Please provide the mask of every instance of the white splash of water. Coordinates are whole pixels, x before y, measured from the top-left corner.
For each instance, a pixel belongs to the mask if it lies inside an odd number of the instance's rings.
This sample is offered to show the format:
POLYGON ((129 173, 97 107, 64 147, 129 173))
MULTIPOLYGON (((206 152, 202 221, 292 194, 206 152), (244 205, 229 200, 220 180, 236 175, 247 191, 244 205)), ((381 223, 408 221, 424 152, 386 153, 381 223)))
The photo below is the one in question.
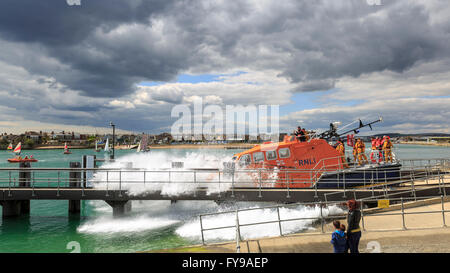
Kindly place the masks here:
MULTIPOLYGON (((211 201, 182 201, 172 204, 168 201, 133 201, 133 208, 132 215, 121 218, 112 218, 109 206, 104 202, 94 201, 90 203, 101 216, 83 223, 78 229, 79 233, 94 234, 137 233, 170 228, 175 228, 175 234, 193 242, 201 242, 201 229, 198 215, 208 213, 222 212, 226 213, 202 217, 202 223, 204 229, 228 226, 232 228, 204 231, 204 237, 206 241, 213 241, 234 240, 236 235, 235 225, 236 221, 235 209, 255 208, 255 210, 239 211, 239 221, 241 225, 273 221, 277 221, 279 212, 274 208, 264 208, 270 204, 264 203, 237 203, 230 205, 218 205, 211 201)), ((284 207, 279 207, 280 220, 300 218, 313 218, 315 219, 299 220, 282 222, 282 230, 283 234, 295 233, 312 228, 313 223, 320 218, 320 210, 319 206, 311 207, 299 205, 284 207)), ((279 228, 278 221, 270 224, 260 224, 240 227, 242 239, 260 238, 279 235, 279 228)), ((343 210, 335 206, 331 206, 322 210, 323 216, 343 214, 343 210)))
MULTIPOLYGON (((106 168, 121 168, 120 180, 122 181, 121 190, 127 190, 129 194, 138 195, 147 192, 159 191, 163 194, 170 196, 191 193, 199 187, 206 187, 209 193, 228 190, 232 184, 223 182, 230 181, 221 174, 220 180, 221 184, 212 182, 218 182, 219 174, 215 172, 198 174, 195 178, 196 183, 184 183, 188 181, 194 181, 193 172, 185 169, 192 168, 223 168, 223 162, 231 160, 231 155, 199 150, 185 154, 179 154, 173 151, 161 151, 127 155, 119 158, 114 162, 104 164, 100 170, 106 168), (124 166, 131 161, 132 168, 138 168, 148 171, 160 170, 164 168, 171 170, 170 179, 167 171, 159 173, 146 173, 144 178, 143 172, 128 172, 124 166), (184 162, 184 169, 172 169, 172 161, 184 162)), ((238 203, 228 206, 224 204, 218 205, 211 201, 179 201, 173 205, 168 201, 132 201, 132 214, 122 218, 114 219, 111 215, 111 208, 104 202, 93 200, 90 204, 101 217, 83 223, 78 229, 79 233, 96 233, 103 234, 152 232, 159 229, 175 228, 175 233, 184 238, 197 242, 202 239, 198 214, 227 211, 231 209, 252 207, 257 208, 268 206, 268 203, 238 203)), ((235 225, 236 217, 234 213, 227 213, 207 217, 203 219, 203 228, 210 228, 229 225, 233 228, 205 232, 205 239, 214 241, 221 240, 235 240, 235 225)), ((239 212, 240 224, 245 224, 278 220, 278 212, 272 208, 264 208, 255 210, 239 212)), ((241 227, 241 234, 243 239, 248 239, 279 235, 279 226, 278 222, 271 224, 262 224, 241 227)), ((299 206, 280 207, 279 211, 281 220, 306 217, 319 219, 320 214, 320 208, 299 206)), ((99 188, 118 189, 118 184, 111 183, 119 180, 119 172, 110 172, 107 179, 105 172, 97 172, 94 177, 94 187, 99 188)), ((282 223, 283 234, 293 233, 312 228, 313 220, 297 220, 282 223)), ((233 181, 235 186, 255 186, 255 174, 250 174, 243 172, 237 172, 233 181)), ((340 209, 336 207, 323 208, 323 216, 342 213, 340 209)), ((275 182, 277 178, 277 170, 265 181, 275 182)))
MULTIPOLYGON (((240 225, 250 224, 254 223, 257 225, 244 226, 240 228, 241 238, 246 239, 259 238, 280 235, 278 220, 278 211, 274 208, 264 208, 256 210, 239 211, 239 221, 240 225), (274 223, 262 224, 256 224, 257 223, 274 221, 274 223)), ((280 220, 303 218, 315 218, 313 219, 297 220, 282 222, 282 230, 283 234, 288 234, 298 232, 308 229, 312 229, 312 225, 320 216, 320 207, 308 207, 300 205, 295 207, 280 207, 280 220)), ((235 212, 229 212, 231 213, 215 215, 208 217, 202 218, 202 224, 204 229, 208 229, 229 226, 231 228, 223 229, 218 229, 204 232, 204 239, 208 241, 233 240, 236 238, 236 216, 235 212)), ((187 222, 177 229, 176 233, 182 237, 189 238, 193 240, 201 240, 201 231, 199 218, 187 222)), ((342 214, 343 210, 335 206, 331 206, 322 210, 323 216, 342 214)))
POLYGON ((128 219, 114 219, 110 217, 100 217, 93 221, 84 224, 78 228, 78 232, 83 233, 91 234, 96 233, 96 234, 103 233, 129 233, 140 232, 150 230, 157 229, 169 226, 178 223, 179 221, 171 219, 165 218, 149 218, 146 216, 141 216, 128 219))
MULTIPOLYGON (((222 154, 213 154, 209 151, 207 152, 197 151, 181 155, 165 152, 138 153, 124 156, 119 158, 114 162, 104 164, 95 174, 92 180, 95 188, 109 189, 110 190, 116 189, 127 190, 129 195, 138 195, 150 192, 161 191, 161 195, 174 196, 196 192, 198 188, 205 188, 207 194, 217 193, 229 190, 233 185, 243 187, 254 186, 257 179, 254 174, 243 172, 237 172, 233 178, 229 175, 225 175, 222 171, 212 170, 193 171, 188 169, 201 168, 217 169, 223 170, 223 162, 231 161, 231 156, 222 154), (172 162, 184 162, 184 168, 172 168, 172 162), (132 167, 142 169, 139 171, 127 170, 124 166, 131 163, 132 167), (107 168, 118 168, 122 170, 116 171, 102 172, 101 170, 107 168)), ((269 178, 272 184, 268 185, 266 180, 266 186, 271 186, 276 179, 277 175, 275 171, 269 178)))

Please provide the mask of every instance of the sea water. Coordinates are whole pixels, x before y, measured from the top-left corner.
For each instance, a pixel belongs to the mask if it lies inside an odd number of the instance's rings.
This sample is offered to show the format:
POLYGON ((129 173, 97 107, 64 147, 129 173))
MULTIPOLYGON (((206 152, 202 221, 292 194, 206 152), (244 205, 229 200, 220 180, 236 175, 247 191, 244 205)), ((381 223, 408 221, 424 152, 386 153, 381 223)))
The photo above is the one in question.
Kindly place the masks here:
MULTIPOLYGON (((30 215, 12 219, 0 220, 0 252, 71 252, 74 243, 80 246, 80 252, 132 252, 176 247, 200 243, 201 239, 200 227, 198 215, 204 213, 228 211, 238 208, 250 208, 265 207, 274 204, 249 202, 243 202, 235 204, 217 204, 211 201, 179 201, 173 204, 169 201, 132 201, 132 212, 121 218, 112 218, 112 208, 103 201, 83 201, 80 216, 68 216, 68 200, 32 200, 30 215)), ((136 154, 134 150, 115 150, 116 158, 118 162, 132 162, 134 167, 150 169, 171 166, 171 161, 184 161, 186 167, 220 167, 221 163, 240 150, 211 149, 153 149, 148 155, 136 154)), ((40 160, 32 167, 68 168, 71 161, 80 161, 83 155, 95 155, 100 158, 104 157, 104 153, 81 149, 72 150, 72 154, 64 155, 61 150, 41 150, 23 151, 23 155, 31 155, 40 160)), ((396 145, 396 156, 401 159, 413 159, 450 158, 450 148, 437 146, 405 145, 396 145)), ((276 209, 268 209, 240 212, 240 220, 242 224, 255 222, 276 220, 278 216, 276 209)), ((319 208, 296 205, 279 209, 281 218, 319 217, 320 212, 319 208)), ((243 238, 252 238, 266 236, 277 236, 279 232, 278 224, 261 225, 244 227, 241 231, 243 238)), ((203 223, 204 229, 227 225, 234 225, 235 215, 231 213, 218 215, 205 218, 203 223)), ((313 220, 287 222, 283 224, 283 233, 300 232, 306 229, 313 229, 313 220)), ((205 232, 204 237, 208 241, 234 240, 235 229, 226 230, 205 232)), ((13 156, 8 151, 0 151, 0 168, 14 166, 5 160, 13 156)), ((323 211, 324 215, 342 213, 338 207, 329 207, 323 211)), ((116 163, 104 163, 103 167, 111 167, 116 163)), ((171 189, 174 194, 185 189, 171 189)))

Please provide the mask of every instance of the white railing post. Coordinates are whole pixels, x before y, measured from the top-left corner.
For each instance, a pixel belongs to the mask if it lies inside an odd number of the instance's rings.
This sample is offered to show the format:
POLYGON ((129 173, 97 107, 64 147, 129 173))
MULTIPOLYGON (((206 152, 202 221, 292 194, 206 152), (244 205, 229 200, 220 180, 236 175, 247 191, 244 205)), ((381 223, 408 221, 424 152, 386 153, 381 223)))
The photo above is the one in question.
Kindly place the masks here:
POLYGON ((234 187, 235 175, 235 171, 233 171, 232 176, 232 187, 231 191, 232 189, 231 196, 233 198, 235 197, 234 193, 234 189, 235 185, 234 187))
POLYGON ((360 208, 361 206, 360 213, 361 211, 361 216, 362 230, 365 231, 366 231, 365 228, 364 215, 363 211, 364 209, 363 204, 364 206, 362 199, 360 202, 360 208))
POLYGON ((261 198, 262 198, 262 192, 261 194, 262 188, 262 182, 261 169, 259 169, 258 171, 259 179, 258 177, 259 183, 259 192, 258 197, 261 198))
POLYGON ((239 220, 238 213, 238 209, 236 209, 236 252, 239 253, 240 253, 240 239, 241 241, 240 234, 239 220))
POLYGON ((119 197, 122 197, 121 190, 122 189, 121 186, 121 171, 119 171, 119 197))
POLYGON ((321 225, 321 232, 324 233, 324 225, 323 210, 322 201, 318 204, 320 205, 320 209, 321 225))
POLYGON ((441 205, 442 211, 443 223, 443 227, 448 227, 446 226, 445 215, 445 209, 444 202, 444 198, 441 194, 441 205))
POLYGON ((218 185, 219 191, 218 196, 220 199, 221 195, 220 182, 221 179, 220 170, 218 170, 218 185))
POLYGON ((402 218, 403 230, 406 230, 407 229, 405 224, 405 220, 404 207, 403 197, 401 197, 401 212, 402 218))
POLYGON ((200 223, 201 231, 202 245, 205 245, 204 234, 203 230, 202 215, 200 215, 199 218, 200 223))
POLYGON ((280 236, 283 236, 281 222, 279 207, 278 205, 277 208, 277 212, 278 218, 279 228, 280 236))

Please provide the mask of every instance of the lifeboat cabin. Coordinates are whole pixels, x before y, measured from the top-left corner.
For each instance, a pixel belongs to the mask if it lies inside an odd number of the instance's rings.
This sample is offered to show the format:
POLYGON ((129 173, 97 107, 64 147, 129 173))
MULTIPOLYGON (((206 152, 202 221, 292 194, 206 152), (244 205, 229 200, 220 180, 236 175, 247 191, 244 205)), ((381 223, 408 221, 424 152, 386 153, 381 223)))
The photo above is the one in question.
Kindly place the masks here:
POLYGON ((362 186, 366 185, 369 186, 375 183, 389 182, 400 177, 400 164, 396 163, 387 163, 367 164, 363 166, 359 166, 355 163, 348 162, 347 159, 342 157, 337 150, 324 139, 318 138, 314 138, 308 141, 301 142, 294 136, 285 136, 282 142, 265 142, 243 152, 234 155, 233 159, 236 163, 238 169, 249 170, 248 174, 252 177, 255 186, 273 188, 338 188, 362 186))

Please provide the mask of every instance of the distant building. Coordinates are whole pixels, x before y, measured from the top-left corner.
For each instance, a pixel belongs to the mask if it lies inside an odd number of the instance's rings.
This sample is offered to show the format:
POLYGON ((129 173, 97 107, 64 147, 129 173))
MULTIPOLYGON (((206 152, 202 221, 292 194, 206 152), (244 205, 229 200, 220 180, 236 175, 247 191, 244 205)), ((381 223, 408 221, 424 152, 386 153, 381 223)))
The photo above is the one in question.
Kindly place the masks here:
POLYGON ((42 136, 40 133, 32 131, 29 131, 25 132, 24 136, 26 139, 30 139, 34 141, 36 143, 37 143, 41 142, 42 136))

